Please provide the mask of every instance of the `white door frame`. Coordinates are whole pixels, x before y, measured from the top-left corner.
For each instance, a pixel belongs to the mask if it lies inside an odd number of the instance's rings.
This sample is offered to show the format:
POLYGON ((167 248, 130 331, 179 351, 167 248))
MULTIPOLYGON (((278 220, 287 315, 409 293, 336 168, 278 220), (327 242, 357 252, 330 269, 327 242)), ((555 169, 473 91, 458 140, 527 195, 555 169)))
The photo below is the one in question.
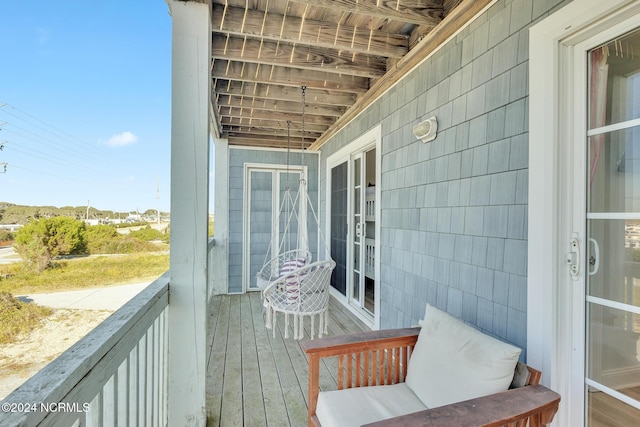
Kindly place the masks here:
MULTIPOLYGON (((362 313, 349 304, 349 289, 346 290, 347 296, 343 295, 332 287, 330 291, 335 298, 340 301, 355 315, 365 323, 375 329, 380 329, 380 262, 381 202, 381 159, 382 155, 381 151, 382 145, 381 125, 377 125, 350 143, 331 155, 327 157, 325 174, 326 178, 326 209, 325 234, 327 238, 327 245, 328 253, 331 254, 331 231, 330 227, 331 209, 331 169, 346 161, 350 161, 352 154, 370 148, 376 148, 376 185, 375 196, 376 200, 375 209, 376 222, 375 227, 375 249, 376 253, 375 266, 375 285, 374 317, 373 322, 362 313)), ((351 169, 349 163, 348 176, 351 180, 351 169)), ((351 242, 351 236, 348 236, 347 241, 351 242)))
POLYGON ((584 213, 579 219, 572 206, 586 206, 583 191, 571 191, 578 186, 584 186, 584 175, 578 180, 574 171, 584 170, 586 158, 574 155, 574 143, 586 130, 586 75, 574 75, 576 50, 586 48, 579 44, 640 12, 640 0, 575 0, 530 29, 529 98, 529 185, 527 363, 543 371, 542 382, 561 394, 563 401, 554 422, 557 425, 584 425, 584 393, 575 392, 584 388, 584 376, 570 370, 575 361, 584 364, 584 329, 572 328, 578 318, 584 320, 584 273, 586 245, 584 241, 584 213), (578 260, 581 266, 577 280, 572 280, 565 257, 570 251, 571 234, 579 230, 582 235, 578 237, 578 260), (575 111, 573 107, 583 105, 583 110, 575 111))

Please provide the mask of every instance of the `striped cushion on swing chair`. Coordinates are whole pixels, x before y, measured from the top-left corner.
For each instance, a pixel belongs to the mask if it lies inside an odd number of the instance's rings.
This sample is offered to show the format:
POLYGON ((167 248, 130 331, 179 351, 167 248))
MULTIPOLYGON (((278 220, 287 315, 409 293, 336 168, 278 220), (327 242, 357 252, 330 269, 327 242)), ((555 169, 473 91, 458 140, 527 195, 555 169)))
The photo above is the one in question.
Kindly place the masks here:
POLYGON ((299 268, 303 267, 307 263, 305 258, 299 257, 283 262, 282 266, 280 270, 280 277, 281 277, 299 268))
POLYGON ((294 304, 299 301, 300 293, 300 284, 302 280, 303 280, 307 273, 306 271, 301 272, 297 274, 292 274, 290 273, 295 273, 295 270, 304 266, 306 264, 302 263, 299 267, 291 270, 288 274, 291 274, 290 276, 285 278, 286 304, 294 304))

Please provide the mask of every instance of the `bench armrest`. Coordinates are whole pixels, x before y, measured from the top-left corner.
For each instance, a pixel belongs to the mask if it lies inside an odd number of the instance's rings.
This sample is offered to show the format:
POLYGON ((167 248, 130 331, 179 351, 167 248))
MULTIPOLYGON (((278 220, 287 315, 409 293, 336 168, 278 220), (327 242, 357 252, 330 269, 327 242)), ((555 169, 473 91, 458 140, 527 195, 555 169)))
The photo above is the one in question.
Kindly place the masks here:
POLYGON ((508 425, 525 426, 529 420, 529 426, 545 426, 551 423, 559 407, 560 395, 541 385, 532 385, 444 406, 384 420, 365 425, 366 427, 421 426, 427 427, 432 426, 444 427, 465 426, 501 427, 508 425))

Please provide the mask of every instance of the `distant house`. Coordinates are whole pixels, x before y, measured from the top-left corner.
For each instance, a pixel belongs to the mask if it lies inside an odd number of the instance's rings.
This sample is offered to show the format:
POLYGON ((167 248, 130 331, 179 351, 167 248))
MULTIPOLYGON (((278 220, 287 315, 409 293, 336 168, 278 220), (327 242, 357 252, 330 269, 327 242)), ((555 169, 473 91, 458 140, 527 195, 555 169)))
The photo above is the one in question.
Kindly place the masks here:
POLYGON ((143 220, 143 219, 142 215, 138 214, 139 213, 131 214, 131 213, 125 218, 125 222, 139 222, 143 220))
POLYGON ((14 232, 18 230, 22 225, 20 224, 0 224, 0 230, 4 230, 10 232, 14 232))

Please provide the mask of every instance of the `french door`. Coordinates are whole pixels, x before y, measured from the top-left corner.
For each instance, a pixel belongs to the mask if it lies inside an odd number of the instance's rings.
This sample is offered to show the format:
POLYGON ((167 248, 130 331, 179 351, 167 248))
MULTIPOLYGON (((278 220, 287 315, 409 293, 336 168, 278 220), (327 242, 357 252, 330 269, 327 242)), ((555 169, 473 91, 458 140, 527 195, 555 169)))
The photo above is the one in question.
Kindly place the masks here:
POLYGON ((329 188, 330 202, 330 243, 331 255, 337 265, 332 278, 332 285, 344 298, 349 307, 364 320, 373 325, 376 317, 376 189, 377 153, 375 145, 370 145, 338 159, 329 166, 330 184, 329 188))
POLYGON ((371 316, 374 316, 375 288, 375 182, 367 178, 375 177, 375 170, 370 169, 375 167, 375 148, 370 150, 353 155, 351 161, 352 165, 351 172, 351 222, 352 226, 350 230, 350 265, 348 266, 351 276, 347 283, 350 290, 349 303, 371 316))
POLYGON ((306 235, 306 198, 298 194, 303 170, 298 167, 276 167, 257 165, 246 165, 245 170, 245 189, 244 236, 245 244, 243 266, 243 281, 245 290, 261 290, 257 287, 256 275, 267 261, 279 253, 304 245, 308 246, 306 235))
POLYGON ((586 61, 587 82, 586 109, 586 127, 579 137, 577 153, 584 156, 585 172, 581 180, 586 206, 575 206, 575 214, 584 217, 584 242, 586 255, 580 282, 585 291, 576 296, 584 299, 584 317, 576 327, 584 329, 584 388, 585 424, 589 426, 615 426, 640 425, 640 28, 630 28, 628 23, 616 30, 602 33, 585 42, 575 53, 577 70, 583 70, 586 61))

